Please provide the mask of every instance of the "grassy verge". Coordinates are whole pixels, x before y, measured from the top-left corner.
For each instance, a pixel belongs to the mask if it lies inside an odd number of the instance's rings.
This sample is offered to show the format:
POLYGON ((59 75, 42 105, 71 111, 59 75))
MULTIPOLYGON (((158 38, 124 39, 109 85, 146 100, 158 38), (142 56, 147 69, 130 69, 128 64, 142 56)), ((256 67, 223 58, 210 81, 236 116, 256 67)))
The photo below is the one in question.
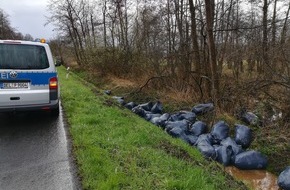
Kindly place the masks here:
POLYGON ((67 80, 65 68, 60 67, 59 71, 62 101, 70 127, 73 144, 80 175, 82 179, 82 184, 84 189, 204 189, 208 190, 213 189, 247 189, 240 182, 236 182, 229 176, 224 171, 217 163, 204 160, 198 151, 178 139, 173 139, 160 129, 145 121, 127 110, 115 106, 114 102, 109 97, 97 92, 95 88, 89 84, 84 85, 84 81, 71 73, 67 80))

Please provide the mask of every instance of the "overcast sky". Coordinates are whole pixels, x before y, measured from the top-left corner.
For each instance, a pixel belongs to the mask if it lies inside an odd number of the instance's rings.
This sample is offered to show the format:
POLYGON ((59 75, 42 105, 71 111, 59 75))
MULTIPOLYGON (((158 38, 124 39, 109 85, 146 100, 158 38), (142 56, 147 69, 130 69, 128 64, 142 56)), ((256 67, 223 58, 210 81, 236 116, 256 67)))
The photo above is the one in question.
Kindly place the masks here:
POLYGON ((53 30, 53 26, 51 25, 44 26, 47 20, 46 20, 45 16, 48 16, 49 14, 47 10, 47 5, 50 0, 0 0, 0 8, 4 10, 5 13, 9 15, 9 19, 12 27, 16 29, 17 31, 22 33, 23 35, 28 34, 32 35, 35 38, 43 38, 50 39, 54 37, 53 30))

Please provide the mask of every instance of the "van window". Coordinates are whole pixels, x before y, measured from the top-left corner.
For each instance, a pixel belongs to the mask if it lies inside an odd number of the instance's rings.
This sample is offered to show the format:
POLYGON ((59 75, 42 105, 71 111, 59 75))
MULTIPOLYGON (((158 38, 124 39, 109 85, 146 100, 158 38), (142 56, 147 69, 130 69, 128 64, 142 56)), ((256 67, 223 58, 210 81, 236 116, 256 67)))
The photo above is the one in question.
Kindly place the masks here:
POLYGON ((45 69, 49 67, 49 64, 45 49, 45 47, 41 46, 34 45, 16 44, 0 44, 0 69, 32 69, 30 70, 37 69, 45 69))

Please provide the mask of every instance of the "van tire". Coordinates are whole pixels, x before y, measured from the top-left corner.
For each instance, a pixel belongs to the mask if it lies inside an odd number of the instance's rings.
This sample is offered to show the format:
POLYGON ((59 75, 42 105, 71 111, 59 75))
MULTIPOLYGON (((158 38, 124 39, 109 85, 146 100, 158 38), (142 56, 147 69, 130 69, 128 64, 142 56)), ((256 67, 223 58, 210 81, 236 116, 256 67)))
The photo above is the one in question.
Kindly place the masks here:
POLYGON ((51 110, 51 116, 58 117, 60 112, 60 110, 59 106, 56 108, 51 110))

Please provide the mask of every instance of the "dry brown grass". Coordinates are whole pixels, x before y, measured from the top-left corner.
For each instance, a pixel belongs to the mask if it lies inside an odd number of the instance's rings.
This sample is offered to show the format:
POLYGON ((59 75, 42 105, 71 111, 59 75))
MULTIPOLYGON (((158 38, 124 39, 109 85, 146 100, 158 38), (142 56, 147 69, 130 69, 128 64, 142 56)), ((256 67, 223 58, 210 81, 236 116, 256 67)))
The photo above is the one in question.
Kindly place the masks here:
POLYGON ((137 85, 136 82, 132 80, 128 79, 120 78, 116 76, 110 75, 111 76, 107 76, 107 77, 110 81, 113 86, 118 87, 130 88, 134 88, 137 87, 138 83, 137 85))
MULTIPOLYGON (((195 104, 207 102, 206 98, 201 99, 201 94, 194 82, 190 81, 182 86, 180 84, 183 82, 173 77, 156 77, 148 82, 149 79, 155 76, 153 71, 144 72, 138 75, 130 74, 121 77, 111 74, 104 76, 100 76, 98 70, 92 69, 84 71, 90 73, 85 77, 89 77, 91 82, 102 88, 112 90, 113 95, 121 96, 125 96, 126 101, 134 101, 137 103, 141 103, 158 100, 162 102, 166 112, 172 112, 180 110, 190 110, 195 104)), ((250 77, 245 73, 240 76, 240 81, 236 79, 228 69, 221 79, 221 108, 216 110, 216 112, 205 118, 201 118, 211 123, 216 119, 224 119, 232 126, 236 121, 235 113, 243 107, 250 111, 256 111, 261 115, 267 114, 269 106, 283 107, 287 110, 289 106, 286 102, 285 90, 279 86, 272 86, 267 89, 261 88, 264 84, 253 79, 254 74, 250 77)), ((254 127, 255 139, 251 148, 259 150, 268 156, 270 165, 269 170, 277 174, 286 166, 290 164, 290 146, 289 142, 290 136, 290 128, 289 123, 279 119, 278 123, 265 122, 263 127, 254 127)))

